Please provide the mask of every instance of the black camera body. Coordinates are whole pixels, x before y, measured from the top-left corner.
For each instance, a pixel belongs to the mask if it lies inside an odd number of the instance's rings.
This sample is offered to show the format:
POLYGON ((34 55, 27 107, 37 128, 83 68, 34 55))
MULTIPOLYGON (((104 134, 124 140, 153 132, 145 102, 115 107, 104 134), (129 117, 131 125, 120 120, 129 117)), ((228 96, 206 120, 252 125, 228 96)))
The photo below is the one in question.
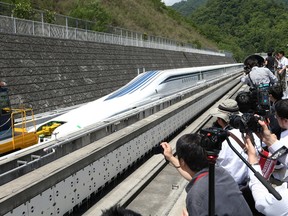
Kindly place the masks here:
POLYGON ((217 127, 212 127, 208 128, 202 129, 200 131, 201 136, 202 134, 201 147, 203 147, 205 149, 209 156, 209 152, 211 154, 218 154, 220 151, 222 147, 222 142, 228 138, 228 134, 227 131, 217 127))
POLYGON ((239 111, 243 113, 249 112, 263 116, 267 116, 271 113, 271 109, 269 95, 269 84, 260 84, 260 85, 249 88, 249 92, 239 92, 237 96, 236 95, 236 99, 239 109, 239 111))
POLYGON ((163 147, 159 144, 157 145, 152 147, 152 153, 155 154, 163 154, 164 152, 164 151, 163 147))
POLYGON ((256 101, 257 108, 256 112, 260 115, 266 116, 267 115, 270 113, 270 102, 268 88, 269 90, 269 84, 261 84, 257 86, 256 90, 257 98, 257 103, 256 101))
POLYGON ((249 132, 260 133, 262 132, 262 127, 258 122, 258 120, 260 120, 264 121, 264 118, 261 116, 255 116, 254 114, 250 113, 243 113, 243 115, 232 115, 228 118, 230 118, 229 124, 234 128, 239 129, 241 133, 245 133, 249 132))

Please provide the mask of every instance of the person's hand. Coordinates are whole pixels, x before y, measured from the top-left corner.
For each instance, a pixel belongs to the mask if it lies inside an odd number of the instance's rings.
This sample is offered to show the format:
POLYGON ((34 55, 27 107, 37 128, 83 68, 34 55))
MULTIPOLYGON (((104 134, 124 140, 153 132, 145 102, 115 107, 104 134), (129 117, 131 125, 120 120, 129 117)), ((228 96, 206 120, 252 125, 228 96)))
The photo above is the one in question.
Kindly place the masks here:
POLYGON ((182 212, 181 216, 189 216, 188 212, 186 208, 185 207, 182 211, 182 212))
POLYGON ((247 151, 248 157, 249 162, 252 164, 258 163, 258 159, 257 155, 256 150, 251 141, 251 140, 250 136, 246 134, 246 136, 244 136, 245 147, 247 151))
POLYGON ((169 143, 165 142, 163 142, 160 144, 164 150, 163 153, 165 157, 169 162, 171 160, 169 159, 173 157, 172 149, 169 143))
POLYGON ((258 122, 261 126, 263 130, 262 133, 257 134, 257 135, 268 147, 270 146, 277 141, 277 136, 274 134, 272 134, 267 125, 265 121, 259 120, 258 121, 258 122))

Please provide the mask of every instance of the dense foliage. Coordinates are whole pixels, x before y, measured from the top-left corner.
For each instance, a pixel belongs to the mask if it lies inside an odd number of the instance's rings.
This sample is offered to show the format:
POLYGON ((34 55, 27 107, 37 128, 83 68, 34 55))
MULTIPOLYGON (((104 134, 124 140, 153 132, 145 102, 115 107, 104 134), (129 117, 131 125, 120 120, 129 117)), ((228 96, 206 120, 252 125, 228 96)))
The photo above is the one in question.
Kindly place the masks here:
POLYGON ((201 6, 204 6, 207 2, 208 0, 183 0, 179 2, 172 5, 171 7, 180 13, 184 16, 189 16, 197 9, 201 6))
MULTIPOLYGON (((238 61, 242 61, 248 54, 255 53, 266 52, 271 49, 286 51, 288 42, 286 35, 288 28, 287 0, 209 0, 204 7, 199 7, 196 11, 191 12, 190 19, 200 31, 200 33, 213 40, 222 49, 233 52, 234 56, 238 61)), ((189 0, 185 3, 191 2, 195 0, 189 0)))
POLYGON ((74 7, 74 8, 69 11, 69 16, 80 18, 80 19, 92 21, 94 23, 95 23, 92 28, 93 30, 98 31, 106 31, 108 27, 108 26, 111 22, 111 18, 110 16, 101 5, 98 1, 83 0, 79 0, 74 7))

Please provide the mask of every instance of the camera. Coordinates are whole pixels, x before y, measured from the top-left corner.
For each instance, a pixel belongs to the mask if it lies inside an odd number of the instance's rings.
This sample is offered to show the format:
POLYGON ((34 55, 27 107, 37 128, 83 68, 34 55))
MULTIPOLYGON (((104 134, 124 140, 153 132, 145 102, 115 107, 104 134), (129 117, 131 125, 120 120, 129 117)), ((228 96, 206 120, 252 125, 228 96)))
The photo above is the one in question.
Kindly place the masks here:
POLYGON ((253 132, 256 133, 262 132, 262 127, 258 122, 258 120, 260 120, 264 121, 264 118, 261 116, 254 116, 254 114, 250 113, 242 113, 244 114, 240 116, 238 115, 232 115, 228 118, 230 118, 230 123, 228 124, 234 128, 239 129, 241 133, 253 132))
POLYGON ((257 100, 257 110, 259 115, 263 115, 264 116, 270 113, 270 102, 268 88, 269 90, 269 84, 261 84, 256 87, 257 100))
POLYGON ((256 87, 252 87, 249 92, 243 91, 244 92, 239 92, 235 99, 237 102, 239 109, 239 111, 243 113, 248 113, 246 112, 257 114, 263 116, 267 116, 269 115, 271 110, 270 107, 269 90, 268 92, 269 86, 269 84, 261 84, 256 87))
POLYGON ((219 153, 222 147, 222 142, 228 138, 228 132, 220 128, 214 127, 209 127, 211 128, 201 129, 200 132, 201 136, 202 134, 201 147, 203 147, 209 155, 209 153, 219 153))
POLYGON ((152 150, 153 154, 163 154, 164 150, 162 146, 159 144, 157 145, 152 147, 152 150))

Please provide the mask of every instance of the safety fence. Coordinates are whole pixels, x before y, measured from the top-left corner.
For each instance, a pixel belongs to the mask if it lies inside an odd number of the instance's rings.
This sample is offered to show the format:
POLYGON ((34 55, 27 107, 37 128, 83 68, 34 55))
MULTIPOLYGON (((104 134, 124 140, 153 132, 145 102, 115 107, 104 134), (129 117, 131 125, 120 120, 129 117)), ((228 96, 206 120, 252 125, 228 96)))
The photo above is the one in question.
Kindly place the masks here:
POLYGON ((169 41, 160 38, 154 37, 148 37, 148 39, 144 39, 142 34, 134 34, 134 37, 129 36, 132 34, 115 34, 100 32, 84 29, 76 28, 72 27, 47 23, 30 20, 21 19, 13 17, 5 16, 0 15, 0 32, 5 33, 21 34, 26 35, 49 37, 64 39, 70 39, 88 41, 103 43, 115 44, 129 46, 133 46, 151 48, 168 50, 177 51, 188 52, 211 55, 222 56, 226 56, 231 57, 228 53, 192 48, 188 46, 180 46, 169 41))

